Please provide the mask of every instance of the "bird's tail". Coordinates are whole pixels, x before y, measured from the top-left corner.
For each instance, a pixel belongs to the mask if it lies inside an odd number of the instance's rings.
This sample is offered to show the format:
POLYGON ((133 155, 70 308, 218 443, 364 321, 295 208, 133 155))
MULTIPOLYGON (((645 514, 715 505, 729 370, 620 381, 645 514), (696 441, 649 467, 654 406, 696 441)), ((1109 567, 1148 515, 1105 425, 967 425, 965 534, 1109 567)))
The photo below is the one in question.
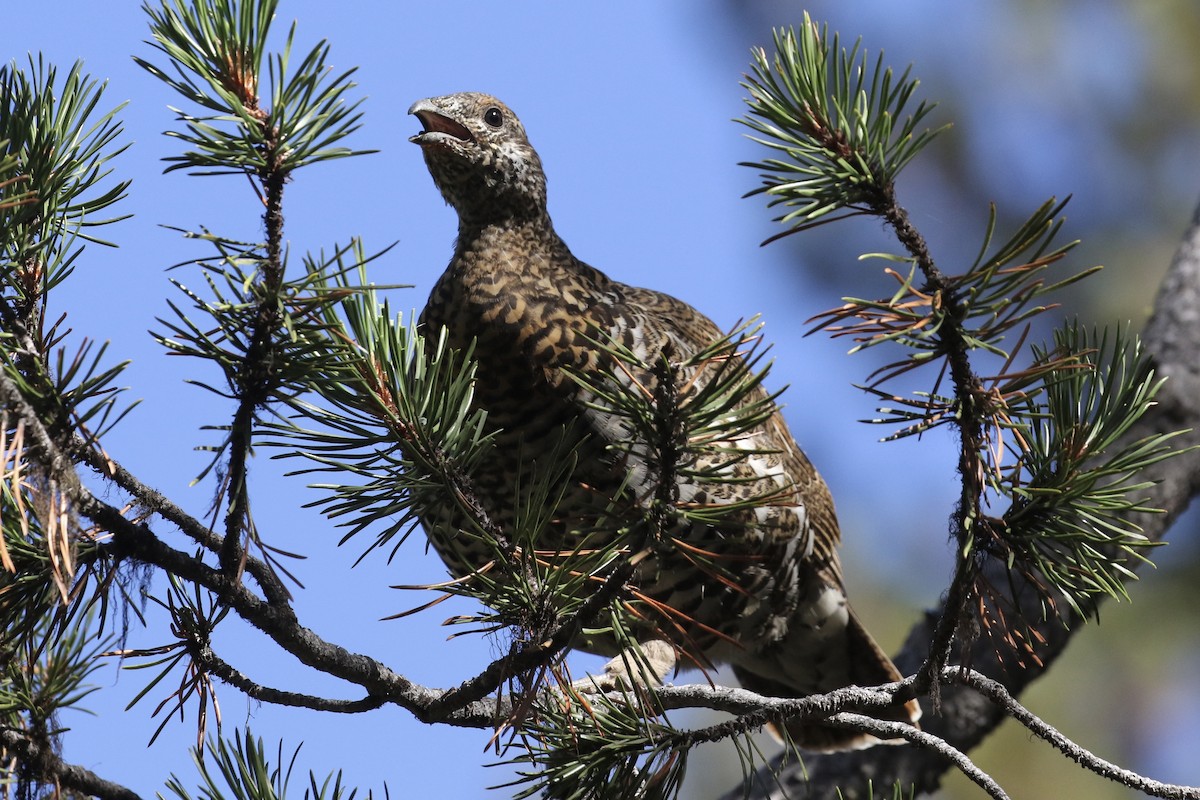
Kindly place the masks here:
MULTIPOLYGON (((734 671, 743 687, 762 695, 776 697, 801 697, 834 690, 850 685, 873 686, 901 680, 902 676, 890 659, 877 644, 851 610, 842 639, 825 642, 833 652, 827 653, 826 669, 821 669, 813 659, 803 659, 819 673, 796 681, 766 677, 735 663, 734 671)), ((823 723, 793 719, 785 723, 787 739, 802 749, 817 751, 831 751, 861 749, 882 743, 896 743, 903 740, 887 739, 823 723)), ((915 726, 922 713, 916 699, 875 711, 865 712, 878 719, 904 722, 915 726)))

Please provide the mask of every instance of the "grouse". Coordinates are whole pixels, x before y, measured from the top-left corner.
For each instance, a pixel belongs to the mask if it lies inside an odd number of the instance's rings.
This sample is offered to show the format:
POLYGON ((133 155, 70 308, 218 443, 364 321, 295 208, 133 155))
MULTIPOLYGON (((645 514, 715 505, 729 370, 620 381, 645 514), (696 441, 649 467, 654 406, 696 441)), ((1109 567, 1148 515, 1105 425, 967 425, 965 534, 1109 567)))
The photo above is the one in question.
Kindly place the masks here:
MULTIPOLYGON (((471 347, 477 364, 473 401, 496 431, 494 443, 470 474, 475 498, 494 525, 511 526, 529 499, 521 495, 532 466, 552 452, 575 450, 573 468, 536 548, 541 552, 569 553, 582 537, 634 537, 635 524, 623 524, 620 506, 645 504, 646 469, 640 469, 629 423, 596 402, 597 374, 606 369, 653 391, 657 372, 635 366, 686 361, 724 338, 717 326, 690 305, 665 294, 620 283, 575 257, 553 227, 547 208, 546 177, 520 120, 505 104, 487 94, 468 92, 420 100, 409 108, 424 128, 410 140, 419 145, 436 186, 459 217, 453 258, 433 289, 419 323, 421 335, 464 351, 471 347), (631 365, 613 365, 617 348, 632 355, 631 365)), ((713 515, 709 523, 690 523, 673 532, 674 549, 660 546, 638 564, 631 588, 650 605, 638 641, 664 641, 702 665, 729 663, 744 687, 767 696, 800 697, 853 685, 873 685, 900 680, 900 674, 847 605, 836 548, 840 535, 831 494, 776 410, 725 447, 743 453, 726 464, 731 481, 716 485, 697 476, 703 469, 677 471, 677 498, 693 505, 731 503, 762 497, 762 503, 743 514, 713 515)), ((456 576, 484 567, 490 553, 459 534, 469 526, 458 508, 444 508, 421 519, 433 546, 456 576)), ((818 750, 857 749, 879 742, 875 738, 824 724, 791 720, 786 729, 797 746, 818 750)), ((912 701, 880 711, 879 717, 916 723, 920 708, 912 701)), ((606 638, 581 636, 574 647, 615 656, 606 638)), ((766 400, 764 389, 755 388, 749 402, 766 400)))

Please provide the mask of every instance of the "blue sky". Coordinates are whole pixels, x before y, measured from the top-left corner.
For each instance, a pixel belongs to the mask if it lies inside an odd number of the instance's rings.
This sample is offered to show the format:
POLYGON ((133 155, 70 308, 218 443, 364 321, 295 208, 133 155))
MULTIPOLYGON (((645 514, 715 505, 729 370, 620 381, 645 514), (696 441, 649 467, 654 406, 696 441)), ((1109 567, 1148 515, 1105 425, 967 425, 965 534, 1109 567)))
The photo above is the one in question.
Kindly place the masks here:
MULTIPOLYGON (((954 475, 949 441, 879 446, 880 430, 855 422, 873 411, 869 399, 850 385, 870 372, 870 361, 844 358, 845 344, 804 335, 806 319, 850 294, 882 287, 855 258, 859 252, 893 248, 871 223, 819 234, 841 263, 808 265, 802 250, 757 245, 776 230, 759 199, 739 199, 757 181, 739 162, 760 155, 730 120, 743 112, 740 76, 748 68, 750 47, 770 41, 769 23, 798 23, 801 11, 787 3, 757 3, 761 27, 742 26, 717 2, 369 4, 282 0, 276 34, 298 18, 298 47, 329 39, 335 68, 357 65, 366 123, 349 144, 380 153, 301 170, 287 189, 284 212, 292 259, 361 236, 371 251, 398 244, 371 267, 374 281, 414 285, 390 296, 394 309, 419 308, 450 254, 456 225, 408 138, 419 126, 405 111, 415 99, 470 88, 503 98, 522 119, 548 170, 551 215, 576 254, 620 280, 673 293, 725 325, 760 312, 775 343, 774 385, 792 384, 784 399, 793 431, 831 483, 842 513, 849 584, 882 583, 905 609, 933 603, 949 571, 942 521, 951 509, 954 475), (809 265, 853 276, 840 286, 805 276, 809 265)), ((131 148, 113 164, 134 182, 122 210, 135 216, 106 232, 120 249, 92 248, 55 301, 78 335, 109 341, 113 359, 133 358, 124 380, 143 403, 106 444, 113 457, 200 516, 208 506, 212 484, 188 485, 207 460, 193 448, 212 440, 200 427, 228 421, 228 405, 182 382, 196 365, 164 356, 147 334, 173 294, 164 268, 207 253, 161 225, 210 229, 233 238, 258 239, 260 210, 244 181, 161 174, 161 158, 175 153, 178 143, 159 134, 173 126, 169 89, 139 69, 129 56, 163 59, 143 42, 148 33, 139 4, 48 1, 5 9, 5 61, 39 51, 64 70, 79 57, 93 76, 109 79, 108 103, 130 102, 122 114, 131 148)), ((1122 25, 1122 4, 1101 2, 1045 65, 1043 85, 1023 83, 1004 58, 1033 59, 1038 31, 1022 31, 1018 4, 972 2, 948 11, 938 3, 813 3, 814 16, 888 51, 890 63, 936 66, 947 81, 967 81, 977 69, 995 91, 992 103, 940 109, 932 120, 984 130, 955 144, 972 151, 972 168, 1014 176, 1008 201, 1029 209, 1051 194, 1079 193, 1080 215, 1098 214, 1134 168, 1114 157, 1111 169, 1088 171, 1085 132, 1088 103, 1131 103, 1144 53, 1122 25), (1014 33, 1007 48, 988 35, 988 25, 1014 33), (1095 51, 1111 58, 1079 62, 1095 51)), ((301 504, 315 497, 262 452, 254 466, 256 518, 269 543, 310 556, 294 568, 306 586, 296 602, 301 619, 322 635, 377 657, 421 683, 443 687, 468 677, 496 651, 491 642, 466 638, 445 642, 447 606, 402 621, 377 621, 427 599, 386 586, 436 581, 445 573, 414 537, 392 565, 372 556, 350 572, 359 544, 336 548, 337 532, 301 504)), ((305 743, 301 762, 321 773, 341 766, 364 789, 390 784, 394 796, 474 797, 509 775, 485 768, 487 732, 425 727, 395 707, 349 718, 256 706, 226 687, 218 697, 229 730, 247 722, 270 742, 305 743)), ((67 717, 66 757, 150 796, 170 773, 191 774, 184 748, 194 739, 193 719, 171 724, 151 750, 143 747, 158 721, 148 718, 160 691, 127 713, 121 710, 144 684, 146 674, 104 671, 89 705, 98 715, 67 717)), ((271 643, 231 624, 219 644, 229 661, 258 680, 285 688, 353 698, 356 691, 293 667, 271 643)), ((935 189, 945 177, 916 167, 906 186, 925 203, 913 210, 915 222, 957 256, 956 227, 982 230, 985 211, 939 202, 935 189)), ((170 276, 195 285, 198 275, 185 267, 170 276)), ((925 81, 925 98, 951 90, 925 81)), ((130 644, 160 643, 135 630, 130 644)), ((1196 170, 1171 177, 1195 186, 1196 170)))

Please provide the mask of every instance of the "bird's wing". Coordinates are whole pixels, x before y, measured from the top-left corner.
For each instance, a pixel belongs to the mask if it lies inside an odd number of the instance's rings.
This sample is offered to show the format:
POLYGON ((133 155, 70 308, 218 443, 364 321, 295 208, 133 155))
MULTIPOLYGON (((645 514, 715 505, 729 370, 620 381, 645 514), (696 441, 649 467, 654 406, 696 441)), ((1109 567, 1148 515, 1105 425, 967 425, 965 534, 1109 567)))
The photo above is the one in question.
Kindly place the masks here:
MULTIPOLYGON (((822 479, 796 444, 778 408, 762 424, 731 441, 718 443, 711 453, 698 455, 698 469, 720 462, 728 466, 721 471, 729 476, 729 482, 701 485, 684 478, 680 496, 685 502, 699 499, 718 504, 731 502, 749 494, 765 498, 750 524, 766 539, 782 543, 801 538, 790 548, 814 559, 814 563, 827 565, 828 574, 840 584, 840 572, 835 551, 840 537, 832 500, 822 479), (730 461, 729 450, 741 450, 739 461, 730 461)), ((594 319, 602 334, 634 353, 642 364, 652 366, 665 351, 676 364, 696 355, 727 336, 711 320, 681 300, 659 292, 614 283, 603 313, 594 319)), ((594 429, 611 443, 632 439, 628 422, 597 409, 588 409, 594 429)), ((616 369, 617 379, 628 383, 636 380, 653 392, 654 374, 616 369)), ((635 487, 646 475, 638 475, 639 466, 633 458, 630 467, 635 487)), ((750 401, 765 399, 765 390, 756 387, 750 401)), ((700 383, 707 367, 698 367, 700 383)), ((686 374, 680 382, 681 386, 694 377, 686 374)))

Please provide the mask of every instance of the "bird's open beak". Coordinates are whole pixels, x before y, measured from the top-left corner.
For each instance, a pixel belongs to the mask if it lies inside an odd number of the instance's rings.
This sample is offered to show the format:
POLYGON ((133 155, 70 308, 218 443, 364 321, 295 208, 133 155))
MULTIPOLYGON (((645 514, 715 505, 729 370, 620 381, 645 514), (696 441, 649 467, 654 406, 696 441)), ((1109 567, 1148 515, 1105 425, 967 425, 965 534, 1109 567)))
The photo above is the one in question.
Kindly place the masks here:
POLYGON ((447 137, 463 142, 471 142, 475 139, 464 126, 441 113, 433 103, 428 100, 416 101, 408 112, 418 117, 423 127, 423 131, 409 138, 411 142, 421 145, 427 145, 445 143, 447 137))

